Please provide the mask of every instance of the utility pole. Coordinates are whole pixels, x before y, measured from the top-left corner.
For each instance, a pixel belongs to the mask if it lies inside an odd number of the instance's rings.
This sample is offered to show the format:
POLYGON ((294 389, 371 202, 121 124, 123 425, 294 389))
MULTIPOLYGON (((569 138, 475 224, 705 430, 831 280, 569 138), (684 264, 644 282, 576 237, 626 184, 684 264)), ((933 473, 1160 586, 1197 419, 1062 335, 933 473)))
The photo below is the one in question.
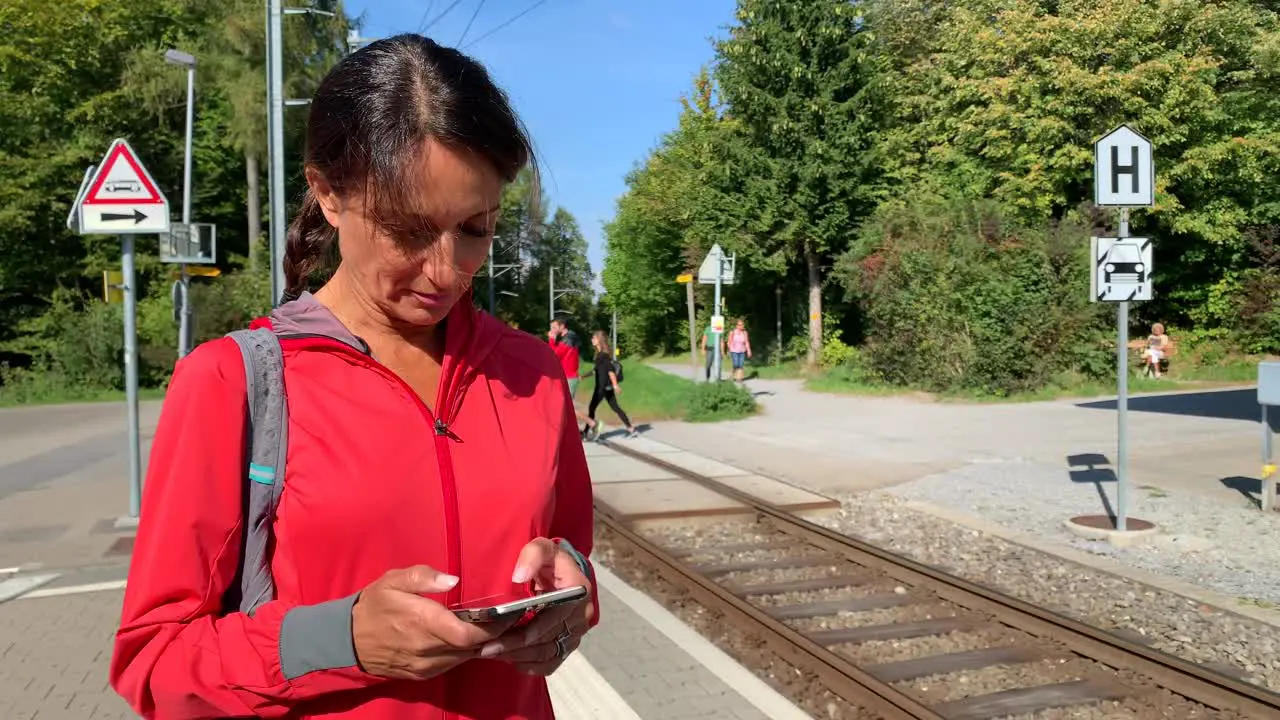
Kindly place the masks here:
POLYGON ((489 250, 488 269, 488 297, 490 314, 496 316, 496 279, 507 272, 520 268, 518 264, 495 264, 496 247, 502 237, 495 235, 492 240, 489 250))
POLYGON ((286 228, 284 168, 283 99, 283 48, 282 27, 283 13, 282 0, 268 0, 267 35, 268 138, 269 154, 268 170, 269 180, 270 232, 269 236, 272 272, 271 297, 272 306, 279 304, 286 286, 284 267, 286 228))
POLYGON ((286 234, 286 210, 283 117, 285 105, 298 106, 309 104, 309 100, 286 100, 284 96, 282 23, 284 15, 316 14, 332 17, 334 13, 308 8, 283 8, 283 0, 267 0, 267 83, 270 229, 269 238, 272 273, 272 306, 278 305, 286 287, 284 265, 286 234))
POLYGON ((580 293, 579 289, 567 288, 557 291, 555 285, 555 268, 551 265, 549 277, 549 322, 554 321, 556 316, 555 302, 559 298, 569 294, 580 293))
MULTIPOLYGON (((164 54, 167 62, 185 67, 187 71, 187 92, 184 163, 184 172, 182 223, 186 230, 187 237, 191 237, 192 207, 193 120, 194 112, 196 59, 191 55, 171 48, 164 54)), ((178 358, 184 358, 191 349, 192 311, 190 300, 190 283, 185 264, 179 264, 179 278, 173 290, 173 296, 178 304, 179 325, 178 358)))

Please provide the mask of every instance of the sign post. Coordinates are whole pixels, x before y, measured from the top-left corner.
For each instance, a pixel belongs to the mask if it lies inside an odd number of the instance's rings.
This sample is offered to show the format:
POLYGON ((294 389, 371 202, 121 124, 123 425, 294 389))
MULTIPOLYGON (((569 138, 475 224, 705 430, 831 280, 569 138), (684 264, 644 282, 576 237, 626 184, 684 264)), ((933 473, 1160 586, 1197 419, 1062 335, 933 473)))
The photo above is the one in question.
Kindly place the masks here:
POLYGON ((138 410, 138 366, 136 322, 137 294, 134 259, 134 235, 164 233, 169 230, 170 214, 167 200, 126 140, 116 139, 92 175, 83 185, 72 213, 78 221, 75 229, 81 234, 112 234, 120 236, 122 243, 121 288, 124 304, 124 365, 126 392, 130 486, 129 516, 121 519, 123 524, 134 524, 139 517, 142 491, 138 410))
POLYGON ((695 297, 692 273, 684 273, 676 277, 677 282, 686 285, 686 298, 687 302, 690 348, 690 354, 692 378, 694 382, 698 382, 698 364, 696 343, 697 339, 695 297))
POLYGON ((698 274, 698 281, 703 284, 714 284, 713 334, 715 343, 713 365, 713 375, 716 381, 720 380, 722 360, 721 351, 721 338, 723 333, 722 300, 722 284, 733 284, 736 276, 736 254, 726 257, 718 243, 713 246, 701 265, 698 274), (720 318, 719 329, 716 329, 716 318, 720 318))
POLYGON ((1117 500, 1115 529, 1122 532, 1128 530, 1128 449, 1127 426, 1128 394, 1128 336, 1129 304, 1130 300, 1148 300, 1151 296, 1151 243, 1149 239, 1129 238, 1129 209, 1133 207, 1151 207, 1154 203, 1155 174, 1152 142, 1124 124, 1095 142, 1095 205, 1102 207, 1116 207, 1120 209, 1118 238, 1095 238, 1092 242, 1091 301, 1118 302, 1117 317, 1117 500))

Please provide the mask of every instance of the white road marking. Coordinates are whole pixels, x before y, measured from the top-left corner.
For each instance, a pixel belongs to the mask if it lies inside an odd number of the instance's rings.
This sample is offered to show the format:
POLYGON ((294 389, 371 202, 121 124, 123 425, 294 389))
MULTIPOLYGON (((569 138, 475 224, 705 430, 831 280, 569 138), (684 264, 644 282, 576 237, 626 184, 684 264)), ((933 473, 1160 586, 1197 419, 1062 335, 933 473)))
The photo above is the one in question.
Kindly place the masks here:
POLYGON ((116 580, 72 586, 40 589, 22 595, 20 599, 37 599, 115 590, 123 589, 126 585, 126 580, 116 580))
POLYGON ((46 573, 42 574, 19 576, 0 581, 0 603, 22 596, 46 584, 59 577, 60 573, 46 573))

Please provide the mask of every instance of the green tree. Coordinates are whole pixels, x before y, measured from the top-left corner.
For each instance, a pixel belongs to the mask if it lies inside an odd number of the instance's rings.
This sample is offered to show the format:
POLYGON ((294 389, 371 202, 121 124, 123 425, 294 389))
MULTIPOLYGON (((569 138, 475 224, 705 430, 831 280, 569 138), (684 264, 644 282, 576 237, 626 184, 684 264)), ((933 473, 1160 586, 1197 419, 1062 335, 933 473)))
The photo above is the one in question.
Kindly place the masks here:
POLYGON ((870 152, 880 120, 879 77, 882 62, 864 25, 861 4, 838 0, 740 0, 730 38, 718 44, 717 83, 734 121, 720 150, 731 168, 725 177, 732 184, 721 187, 741 209, 733 243, 757 262, 782 271, 801 262, 807 282, 809 317, 808 363, 816 365, 822 344, 823 266, 833 254, 844 249, 855 226, 874 209, 877 198, 874 155, 870 152))

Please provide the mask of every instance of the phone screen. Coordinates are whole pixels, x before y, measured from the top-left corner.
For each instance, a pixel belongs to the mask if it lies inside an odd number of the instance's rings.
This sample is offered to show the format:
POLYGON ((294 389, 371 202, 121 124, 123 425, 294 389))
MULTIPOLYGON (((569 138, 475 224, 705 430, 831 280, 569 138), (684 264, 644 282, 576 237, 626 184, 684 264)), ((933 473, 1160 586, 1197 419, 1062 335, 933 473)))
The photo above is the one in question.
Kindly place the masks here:
POLYGON ((530 613, 536 613, 548 607, 575 601, 583 598, 588 594, 585 586, 575 586, 529 597, 520 598, 505 594, 472 600, 450 608, 459 618, 469 622, 490 622, 530 613))

